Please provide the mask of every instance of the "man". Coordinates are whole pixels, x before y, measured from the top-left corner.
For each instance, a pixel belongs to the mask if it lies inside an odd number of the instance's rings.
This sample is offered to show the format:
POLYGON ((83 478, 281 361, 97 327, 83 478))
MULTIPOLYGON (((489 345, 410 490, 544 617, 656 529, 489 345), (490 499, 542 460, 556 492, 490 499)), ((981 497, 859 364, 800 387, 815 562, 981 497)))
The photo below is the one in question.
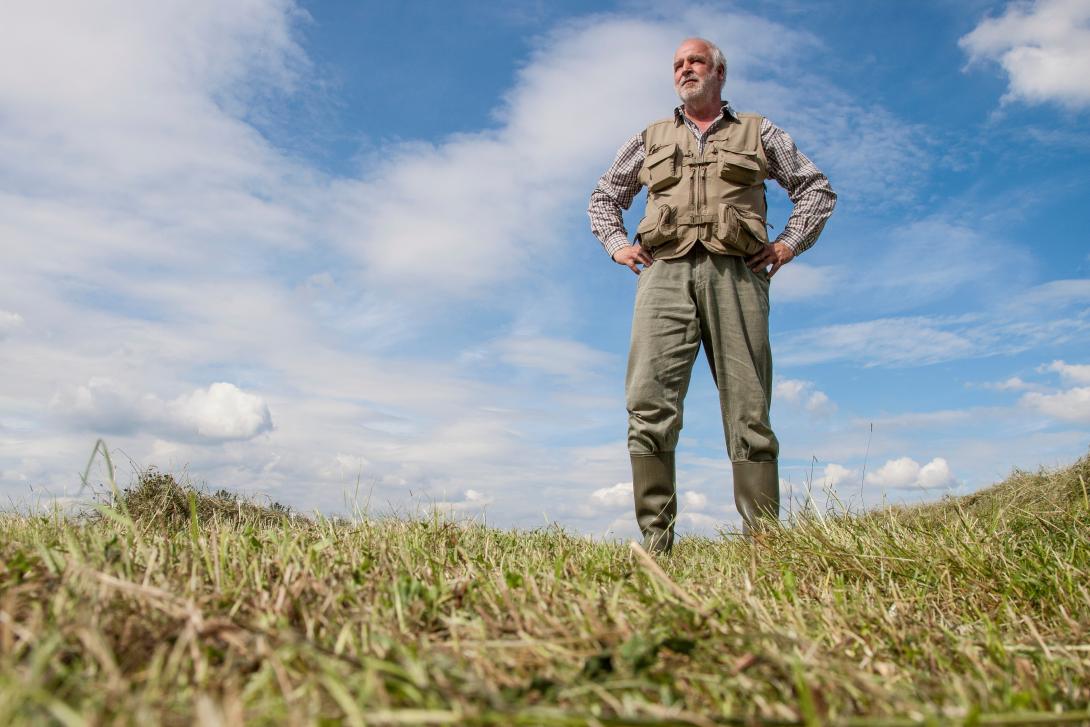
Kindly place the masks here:
POLYGON ((774 273, 815 242, 837 200, 827 180, 786 133, 759 115, 735 113, 721 98, 727 64, 719 48, 705 39, 691 38, 679 45, 673 63, 675 88, 682 102, 671 117, 653 123, 622 146, 590 197, 591 228, 613 260, 638 274, 627 375, 628 445, 631 458, 636 516, 648 551, 667 552, 672 548, 676 507, 674 453, 682 424, 683 402, 697 350, 703 344, 718 390, 727 446, 732 461, 735 501, 747 533, 759 525, 760 518, 779 518, 778 443, 769 421, 772 366, 768 336, 769 282, 774 273), (770 244, 766 231, 765 179, 778 181, 795 205, 782 233, 770 244), (648 188, 646 212, 630 245, 621 215, 644 185, 648 188))

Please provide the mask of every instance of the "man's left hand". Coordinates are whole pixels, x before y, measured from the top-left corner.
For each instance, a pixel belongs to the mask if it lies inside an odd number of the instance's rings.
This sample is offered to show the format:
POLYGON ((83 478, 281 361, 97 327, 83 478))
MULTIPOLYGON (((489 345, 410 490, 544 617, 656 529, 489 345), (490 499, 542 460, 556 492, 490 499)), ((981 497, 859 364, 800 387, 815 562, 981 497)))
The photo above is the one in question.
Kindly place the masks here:
POLYGON ((792 260, 795 256, 794 250, 785 243, 776 242, 765 246, 763 250, 746 259, 746 263, 754 273, 772 266, 768 273, 769 279, 784 265, 792 260))

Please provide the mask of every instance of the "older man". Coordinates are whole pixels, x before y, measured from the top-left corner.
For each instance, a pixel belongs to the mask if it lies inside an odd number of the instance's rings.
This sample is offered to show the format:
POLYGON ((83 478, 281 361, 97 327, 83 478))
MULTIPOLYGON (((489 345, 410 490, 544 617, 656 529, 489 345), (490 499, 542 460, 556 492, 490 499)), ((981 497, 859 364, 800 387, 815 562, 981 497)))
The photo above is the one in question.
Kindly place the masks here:
POLYGON ((695 37, 681 43, 673 59, 674 86, 682 102, 671 117, 653 123, 624 144, 591 195, 589 209, 592 230, 613 260, 638 274, 626 384, 629 450, 631 458, 636 517, 648 551, 670 551, 677 509, 674 452, 682 425, 683 403, 697 351, 702 343, 718 390, 727 446, 732 461, 735 501, 747 532, 757 526, 761 517, 779 517, 778 442, 768 419, 773 370, 768 337, 769 281, 778 269, 814 243, 835 205, 836 196, 826 178, 783 131, 760 115, 735 113, 721 97, 727 64, 718 46, 695 37), (795 207, 781 234, 771 244, 767 236, 765 182, 769 177, 785 188, 795 207), (646 211, 630 245, 621 215, 642 187, 648 187, 646 211))

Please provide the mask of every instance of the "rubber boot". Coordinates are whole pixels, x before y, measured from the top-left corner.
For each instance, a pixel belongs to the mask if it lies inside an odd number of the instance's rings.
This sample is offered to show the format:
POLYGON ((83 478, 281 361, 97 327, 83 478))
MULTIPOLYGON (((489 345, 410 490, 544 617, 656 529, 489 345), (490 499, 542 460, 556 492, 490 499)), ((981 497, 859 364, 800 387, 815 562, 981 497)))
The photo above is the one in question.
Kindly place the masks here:
POLYGON ((677 508, 674 452, 660 452, 652 454, 632 454, 633 489, 637 522, 643 535, 643 547, 650 553, 663 554, 668 553, 672 547, 677 508))
POLYGON ((775 460, 766 462, 733 462, 734 494, 737 509, 743 519, 743 533, 749 535, 760 529, 763 520, 765 523, 778 521, 779 513, 779 491, 778 464, 775 460))

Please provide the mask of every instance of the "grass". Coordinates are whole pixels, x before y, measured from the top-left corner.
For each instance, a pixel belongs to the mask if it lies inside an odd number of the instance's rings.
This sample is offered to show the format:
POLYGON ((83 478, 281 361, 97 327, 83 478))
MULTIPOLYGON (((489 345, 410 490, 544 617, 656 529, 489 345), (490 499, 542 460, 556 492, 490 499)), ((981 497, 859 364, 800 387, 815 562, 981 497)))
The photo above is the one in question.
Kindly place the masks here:
POLYGON ((1018 472, 988 491, 931 505, 799 519, 756 540, 683 538, 670 557, 654 561, 626 545, 592 542, 555 528, 515 532, 444 520, 367 519, 356 522, 301 517, 221 493, 209 496, 153 471, 88 515, 12 514, 0 515, 0 724, 205 723, 556 725, 735 724, 1006 724, 1090 722, 1090 462, 1090 456, 1063 471, 1018 472))

